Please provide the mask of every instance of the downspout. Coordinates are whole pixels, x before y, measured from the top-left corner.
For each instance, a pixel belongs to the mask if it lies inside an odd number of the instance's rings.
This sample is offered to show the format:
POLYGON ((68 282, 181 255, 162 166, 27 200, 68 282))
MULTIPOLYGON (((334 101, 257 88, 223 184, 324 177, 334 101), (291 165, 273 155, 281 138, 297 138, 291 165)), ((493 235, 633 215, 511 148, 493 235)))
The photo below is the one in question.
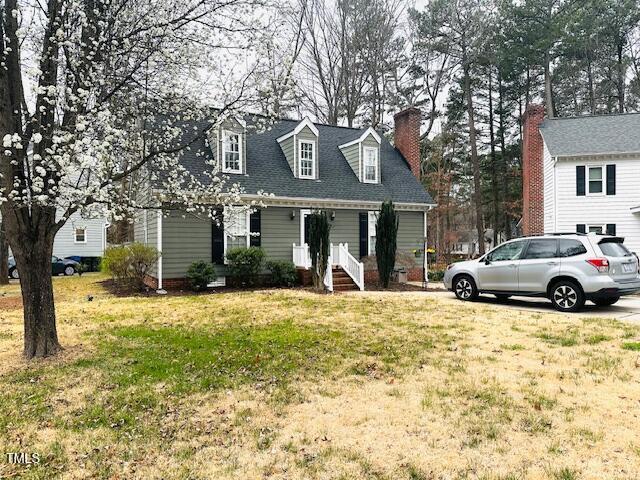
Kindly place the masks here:
POLYGON ((428 275, 428 264, 427 241, 427 209, 423 213, 423 233, 424 237, 423 246, 423 285, 425 289, 428 288, 428 282, 429 284, 428 275))
POLYGON ((166 293, 163 289, 163 269, 162 246, 162 221, 163 217, 161 208, 157 213, 157 248, 159 256, 158 261, 158 278, 157 293, 166 293))

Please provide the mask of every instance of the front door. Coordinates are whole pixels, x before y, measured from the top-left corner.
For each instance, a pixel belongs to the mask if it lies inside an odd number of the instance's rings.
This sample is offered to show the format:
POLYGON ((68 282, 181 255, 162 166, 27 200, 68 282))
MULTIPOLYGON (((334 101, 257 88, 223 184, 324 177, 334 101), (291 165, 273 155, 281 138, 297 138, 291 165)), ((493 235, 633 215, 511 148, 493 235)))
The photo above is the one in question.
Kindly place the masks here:
POLYGON ((558 239, 546 239, 540 238, 531 240, 519 263, 518 276, 519 291, 525 293, 540 293, 546 291, 548 280, 560 274, 560 262, 558 248, 558 239))
POLYGON ((508 291, 513 292, 518 290, 518 267, 519 259, 527 243, 527 240, 517 240, 501 245, 485 256, 478 268, 479 289, 486 291, 508 291))
POLYGON ((313 211, 309 209, 300 209, 300 243, 304 245, 305 244, 309 245, 309 216, 313 211))

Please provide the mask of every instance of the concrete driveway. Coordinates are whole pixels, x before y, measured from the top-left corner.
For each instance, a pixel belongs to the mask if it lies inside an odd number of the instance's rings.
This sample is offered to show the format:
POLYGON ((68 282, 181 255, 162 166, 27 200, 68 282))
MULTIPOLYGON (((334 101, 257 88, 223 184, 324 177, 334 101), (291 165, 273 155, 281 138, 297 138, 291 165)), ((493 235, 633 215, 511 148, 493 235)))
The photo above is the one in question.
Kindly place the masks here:
MULTIPOLYGON (((569 315, 583 317, 587 316, 594 317, 614 318, 620 320, 640 324, 640 296, 627 296, 620 299, 615 305, 607 307, 597 307, 589 301, 581 312, 566 314, 569 315)), ((545 312, 549 313, 556 312, 550 301, 540 298, 512 297, 508 300, 503 302, 498 301, 493 295, 481 295, 476 302, 499 306, 510 309, 514 309, 545 312)), ((451 292, 445 291, 431 291, 429 294, 448 298, 456 299, 455 295, 451 292)))

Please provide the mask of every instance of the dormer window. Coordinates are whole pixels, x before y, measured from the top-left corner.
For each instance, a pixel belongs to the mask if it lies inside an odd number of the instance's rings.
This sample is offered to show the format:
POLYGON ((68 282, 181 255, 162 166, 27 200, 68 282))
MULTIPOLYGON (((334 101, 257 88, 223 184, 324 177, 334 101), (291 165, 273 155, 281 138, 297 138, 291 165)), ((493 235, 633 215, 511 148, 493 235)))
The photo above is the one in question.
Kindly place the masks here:
POLYGON ((300 178, 314 178, 315 166, 315 141, 300 140, 299 145, 299 162, 300 170, 299 174, 300 178))
POLYGON ((369 127, 361 136, 347 143, 338 146, 352 170, 360 182, 364 183, 377 184, 381 183, 380 166, 380 152, 381 138, 373 128, 369 127))
POLYGON ((240 134, 229 131, 223 131, 223 143, 222 141, 223 148, 223 173, 242 173, 241 166, 241 151, 240 134))
POLYGON ((366 183, 378 183, 378 155, 379 149, 372 147, 364 147, 364 160, 363 164, 364 172, 363 181, 366 183))

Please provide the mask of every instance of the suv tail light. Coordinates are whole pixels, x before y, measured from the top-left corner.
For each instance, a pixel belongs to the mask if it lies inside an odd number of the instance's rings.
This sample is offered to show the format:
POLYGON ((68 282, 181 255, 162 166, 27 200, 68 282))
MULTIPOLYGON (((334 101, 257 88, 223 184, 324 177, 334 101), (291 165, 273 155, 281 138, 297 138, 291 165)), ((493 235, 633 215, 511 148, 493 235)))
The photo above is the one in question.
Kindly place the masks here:
POLYGON ((595 267, 600 273, 607 273, 609 270, 609 263, 608 259, 604 258, 593 258, 595 259, 590 259, 586 260, 587 262, 588 263, 595 267))

